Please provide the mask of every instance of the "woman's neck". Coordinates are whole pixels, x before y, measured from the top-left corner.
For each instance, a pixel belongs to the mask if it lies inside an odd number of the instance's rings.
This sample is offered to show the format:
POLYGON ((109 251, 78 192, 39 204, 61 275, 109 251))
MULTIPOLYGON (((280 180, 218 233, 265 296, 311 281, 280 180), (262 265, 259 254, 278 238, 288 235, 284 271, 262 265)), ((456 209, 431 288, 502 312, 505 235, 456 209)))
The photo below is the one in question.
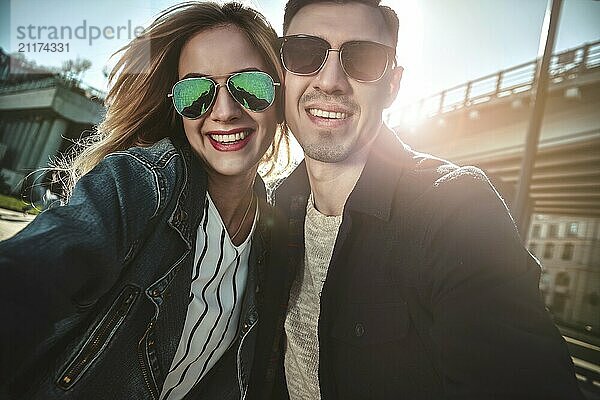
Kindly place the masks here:
POLYGON ((256 175, 256 168, 254 168, 243 175, 229 176, 222 175, 212 172, 208 172, 208 191, 221 217, 234 244, 238 245, 246 239, 252 227, 254 213, 256 201, 253 201, 253 186, 256 175))

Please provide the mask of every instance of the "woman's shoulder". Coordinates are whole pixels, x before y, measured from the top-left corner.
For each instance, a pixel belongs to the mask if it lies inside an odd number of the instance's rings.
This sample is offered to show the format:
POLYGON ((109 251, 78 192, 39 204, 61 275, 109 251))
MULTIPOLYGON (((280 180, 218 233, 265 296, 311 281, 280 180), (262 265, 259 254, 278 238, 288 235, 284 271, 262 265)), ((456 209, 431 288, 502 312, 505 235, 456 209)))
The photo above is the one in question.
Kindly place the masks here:
POLYGON ((115 187, 138 193, 153 193, 157 200, 157 209, 164 206, 174 194, 180 184, 181 171, 182 167, 181 154, 169 138, 165 138, 149 146, 138 146, 108 154, 102 161, 90 174, 96 176, 105 176, 115 182, 115 187))
POLYGON ((124 150, 113 152, 106 156, 107 159, 114 158, 121 158, 130 159, 131 162, 139 163, 150 169, 160 169, 165 168, 176 163, 181 155, 169 137, 160 140, 149 146, 137 146, 124 150))
POLYGON ((147 177, 152 182, 156 184, 161 182, 169 186, 173 186, 177 180, 179 175, 178 170, 181 169, 181 153, 172 142, 170 138, 164 138, 149 146, 138 146, 113 152, 109 154, 104 158, 103 162, 109 169, 113 169, 117 168, 124 177, 138 178, 135 180, 142 181, 147 177))

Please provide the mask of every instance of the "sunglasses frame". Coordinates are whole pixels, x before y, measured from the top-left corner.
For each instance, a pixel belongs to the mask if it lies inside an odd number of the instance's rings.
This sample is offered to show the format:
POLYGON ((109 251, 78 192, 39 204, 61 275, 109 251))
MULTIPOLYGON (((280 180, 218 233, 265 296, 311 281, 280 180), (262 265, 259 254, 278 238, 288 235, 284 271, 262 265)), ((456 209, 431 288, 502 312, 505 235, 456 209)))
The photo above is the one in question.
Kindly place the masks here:
POLYGON ((180 80, 175 83, 167 97, 172 99, 174 109, 181 116, 189 120, 195 120, 200 118, 207 114, 214 104, 217 97, 219 88, 225 86, 232 99, 244 109, 249 111, 258 113, 266 111, 269 108, 274 104, 276 97, 274 93, 273 99, 267 107, 259 111, 254 111, 247 108, 232 94, 228 86, 231 79, 235 76, 246 73, 259 73, 268 76, 273 84, 274 90, 277 86, 281 86, 281 82, 275 82, 272 76, 264 71, 256 70, 249 71, 241 71, 228 74, 220 75, 202 76, 185 78, 180 80), (192 118, 183 115, 177 108, 175 104, 174 90, 176 85, 177 85, 181 82, 191 80, 198 80, 201 79, 205 79, 213 83, 215 87, 215 93, 206 111, 197 117, 192 118), (213 79, 224 78, 227 77, 227 80, 223 83, 218 83, 213 79))
POLYGON ((297 34, 295 35, 287 35, 279 38, 281 42, 280 49, 280 56, 282 64, 285 70, 295 75, 302 76, 309 76, 314 75, 320 72, 327 61, 330 52, 333 51, 338 53, 340 65, 346 76, 358 82, 365 83, 371 83, 379 81, 385 74, 391 65, 393 69, 398 65, 395 56, 395 49, 384 44, 372 41, 362 40, 355 40, 342 43, 339 48, 332 48, 330 43, 326 40, 317 36, 302 34, 297 34), (382 48, 386 51, 386 64, 380 76, 373 80, 363 80, 352 77, 347 71, 342 60, 342 53, 344 46, 356 43, 367 43, 376 45, 382 48), (285 44, 288 40, 295 38, 305 38, 316 39, 325 43, 328 45, 325 56, 321 64, 314 72, 308 73, 298 73, 289 69, 284 61, 283 48, 285 44))

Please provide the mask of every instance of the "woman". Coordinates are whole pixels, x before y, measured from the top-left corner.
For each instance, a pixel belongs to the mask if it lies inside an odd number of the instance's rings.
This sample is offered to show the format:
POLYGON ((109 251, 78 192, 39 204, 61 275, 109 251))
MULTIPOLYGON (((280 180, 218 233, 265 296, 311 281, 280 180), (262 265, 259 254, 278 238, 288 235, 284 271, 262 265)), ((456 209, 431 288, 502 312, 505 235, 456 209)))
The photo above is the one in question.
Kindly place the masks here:
POLYGON ((275 347, 275 318, 285 300, 284 264, 277 254, 266 254, 267 240, 281 238, 271 210, 266 206, 264 188, 256 170, 263 154, 275 155, 281 138, 273 140, 277 127, 283 123, 280 88, 282 73, 278 60, 276 33, 259 13, 237 4, 187 3, 166 11, 140 36, 127 45, 112 74, 106 118, 99 128, 99 139, 75 160, 73 171, 78 178, 68 204, 44 212, 18 235, 0 245, 0 272, 7 290, 2 292, 2 387, 6 394, 17 398, 132 399, 223 399, 252 397, 247 390, 269 390, 265 383, 271 349, 275 347))

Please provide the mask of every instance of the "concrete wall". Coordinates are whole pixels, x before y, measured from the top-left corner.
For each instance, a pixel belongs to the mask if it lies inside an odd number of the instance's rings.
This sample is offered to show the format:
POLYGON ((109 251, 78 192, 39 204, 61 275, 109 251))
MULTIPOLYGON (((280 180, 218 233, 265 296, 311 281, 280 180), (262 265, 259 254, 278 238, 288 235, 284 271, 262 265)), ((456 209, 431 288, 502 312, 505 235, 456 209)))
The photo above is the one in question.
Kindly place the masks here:
POLYGON ((69 88, 59 81, 48 78, 42 81, 27 82, 15 88, 4 88, 0 95, 0 147, 2 151, 0 158, 0 171, 14 189, 18 190, 25 179, 32 173, 48 166, 48 161, 57 155, 58 151, 67 148, 71 143, 67 140, 79 138, 85 130, 90 130, 104 118, 105 109, 98 100, 91 99, 80 89, 76 87, 69 88))

